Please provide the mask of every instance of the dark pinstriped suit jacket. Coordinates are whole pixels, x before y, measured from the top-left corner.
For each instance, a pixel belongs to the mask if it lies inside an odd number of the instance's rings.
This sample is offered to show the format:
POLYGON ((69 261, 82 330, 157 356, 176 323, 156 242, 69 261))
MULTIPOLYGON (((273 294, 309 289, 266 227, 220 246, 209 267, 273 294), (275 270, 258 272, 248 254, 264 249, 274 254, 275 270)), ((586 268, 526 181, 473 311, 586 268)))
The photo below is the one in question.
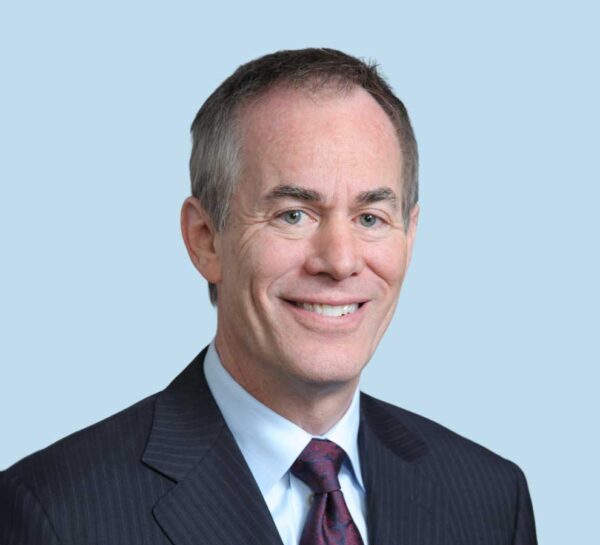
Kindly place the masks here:
MULTIPOLYGON (((167 545, 281 545, 278 532, 256 484, 209 391, 202 370, 205 350, 162 392, 26 458, 0 474, 0 545, 167 545)), ((361 402, 360 453, 367 495, 367 520, 370 545, 532 545, 536 543, 532 509, 524 475, 514 464, 428 420, 362 394, 361 402)))

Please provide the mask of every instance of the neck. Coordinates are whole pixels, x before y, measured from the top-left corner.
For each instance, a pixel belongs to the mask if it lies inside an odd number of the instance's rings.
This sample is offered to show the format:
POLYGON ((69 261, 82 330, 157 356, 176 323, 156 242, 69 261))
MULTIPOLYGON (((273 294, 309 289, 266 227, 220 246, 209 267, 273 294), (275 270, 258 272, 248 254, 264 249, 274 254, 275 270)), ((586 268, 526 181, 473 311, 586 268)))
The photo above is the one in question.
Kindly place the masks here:
POLYGON ((249 359, 233 355, 227 348, 227 343, 221 343, 217 335, 216 346, 222 365, 234 379, 238 383, 256 399, 277 413, 300 427, 312 435, 322 435, 331 429, 344 415, 351 403, 359 381, 359 376, 350 381, 331 383, 313 382, 276 373, 259 372, 249 359))

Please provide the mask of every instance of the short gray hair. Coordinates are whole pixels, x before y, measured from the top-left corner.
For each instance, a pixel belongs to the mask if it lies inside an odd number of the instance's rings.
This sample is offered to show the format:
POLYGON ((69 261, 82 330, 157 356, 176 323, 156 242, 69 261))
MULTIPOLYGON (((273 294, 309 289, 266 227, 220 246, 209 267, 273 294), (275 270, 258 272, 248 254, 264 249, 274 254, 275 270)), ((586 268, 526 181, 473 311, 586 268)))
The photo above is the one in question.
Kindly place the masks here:
MULTIPOLYGON (((300 50, 285 50, 266 55, 242 65, 215 90, 201 107, 191 126, 192 142, 190 168, 192 195, 198 199, 211 218, 214 227, 218 232, 226 227, 229 214, 229 204, 239 174, 238 116, 242 106, 251 99, 259 97, 274 87, 279 86, 316 92, 329 87, 343 93, 358 87, 367 91, 378 103, 389 117, 397 132, 403 159, 403 173, 402 210, 405 229, 408 225, 410 212, 418 200, 418 153, 417 144, 406 108, 379 72, 376 63, 359 59, 334 49, 318 48, 309 48, 300 50)), ((215 285, 209 283, 210 300, 214 305, 217 301, 217 290, 215 285)))

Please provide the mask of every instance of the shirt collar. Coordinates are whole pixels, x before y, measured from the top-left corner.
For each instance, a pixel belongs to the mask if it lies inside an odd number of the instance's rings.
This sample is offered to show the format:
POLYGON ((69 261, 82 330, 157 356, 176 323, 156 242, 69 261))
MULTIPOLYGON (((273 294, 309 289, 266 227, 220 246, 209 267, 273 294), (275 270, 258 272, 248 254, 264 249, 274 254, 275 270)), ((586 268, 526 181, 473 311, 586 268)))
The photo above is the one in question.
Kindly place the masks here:
MULTIPOLYGON (((267 494, 286 473, 313 436, 260 402, 239 385, 222 365, 213 340, 209 346, 204 362, 204 372, 209 388, 251 471, 263 495, 267 494)), ((357 388, 347 412, 327 433, 316 438, 331 440, 340 446, 348 455, 350 471, 358 484, 364 491, 358 449, 358 433, 360 418, 360 395, 357 388)))

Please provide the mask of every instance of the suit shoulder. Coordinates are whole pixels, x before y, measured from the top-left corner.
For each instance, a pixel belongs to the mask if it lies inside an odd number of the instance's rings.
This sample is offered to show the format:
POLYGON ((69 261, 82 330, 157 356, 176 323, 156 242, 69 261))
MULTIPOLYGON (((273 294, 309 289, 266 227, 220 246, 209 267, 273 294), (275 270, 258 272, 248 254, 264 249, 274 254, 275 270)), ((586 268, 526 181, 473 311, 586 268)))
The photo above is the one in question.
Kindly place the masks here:
POLYGON ((154 403, 158 394, 154 394, 117 413, 87 427, 75 432, 36 452, 20 460, 0 474, 0 483, 17 479, 30 488, 43 496, 46 489, 55 485, 56 481, 68 479, 73 482, 83 481, 89 473, 97 471, 99 467, 109 468, 131 458, 132 453, 140 459, 152 422, 154 403))
POLYGON ((399 422, 411 432, 422 439, 427 446, 428 456, 424 457, 423 464, 445 465, 451 464, 457 467, 468 467, 471 472, 478 467, 484 470, 491 467, 504 473, 512 479, 522 473, 518 466, 487 448, 428 418, 405 409, 363 394, 363 401, 368 405, 376 407, 378 411, 382 411, 399 422))

